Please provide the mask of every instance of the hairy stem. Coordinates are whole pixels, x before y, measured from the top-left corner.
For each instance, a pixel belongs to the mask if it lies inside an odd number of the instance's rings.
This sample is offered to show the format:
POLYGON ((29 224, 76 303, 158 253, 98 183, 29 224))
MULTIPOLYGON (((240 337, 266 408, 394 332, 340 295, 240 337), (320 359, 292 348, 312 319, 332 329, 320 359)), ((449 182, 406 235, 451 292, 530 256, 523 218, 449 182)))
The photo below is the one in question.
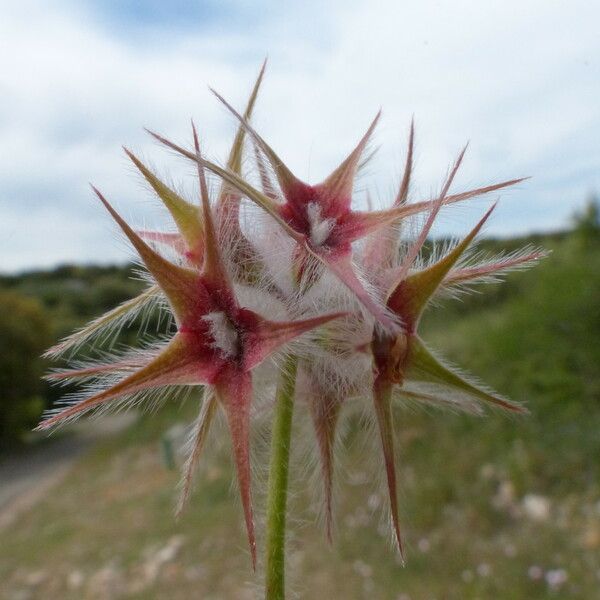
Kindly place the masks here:
POLYGON ((271 450, 267 501, 266 542, 266 585, 265 600, 285 600, 285 533, 290 445, 297 366, 297 357, 291 356, 286 360, 277 389, 272 430, 271 450))

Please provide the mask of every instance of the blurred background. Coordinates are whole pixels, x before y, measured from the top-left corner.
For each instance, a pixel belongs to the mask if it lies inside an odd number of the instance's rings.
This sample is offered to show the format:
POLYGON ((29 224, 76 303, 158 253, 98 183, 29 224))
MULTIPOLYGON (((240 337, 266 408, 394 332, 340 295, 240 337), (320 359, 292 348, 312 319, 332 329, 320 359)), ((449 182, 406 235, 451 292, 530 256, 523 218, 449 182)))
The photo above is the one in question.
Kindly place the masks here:
MULTIPOLYGON (((119 146, 126 144, 186 189, 190 168, 153 144, 143 130, 146 126, 188 144, 190 116, 198 123, 209 158, 224 159, 236 125, 207 88, 213 86, 238 107, 243 105, 265 55, 270 58, 254 120, 257 128, 298 175, 315 183, 344 157, 381 106, 384 116, 375 138, 378 150, 356 189, 356 205, 366 205, 366 190, 375 206, 389 205, 401 174, 410 119, 416 122, 416 178, 412 199, 428 198, 438 190, 448 165, 467 140, 471 144, 455 190, 521 176, 533 177, 503 196, 480 245, 487 251, 512 250, 531 243, 553 251, 541 266, 431 311, 424 326, 431 345, 511 398, 527 402, 532 415, 515 420, 494 413, 483 419, 397 406, 400 500, 409 563, 403 568, 390 544, 385 519, 385 493, 373 475, 382 469, 360 422, 351 420, 341 444, 336 541, 326 546, 305 461, 298 455, 291 503, 290 585, 299 598, 465 599, 600 598, 600 202, 600 39, 597 28, 600 9, 590 2, 358 2, 226 2, 59 0, 52 3, 0 0, 0 567, 0 599, 61 598, 253 598, 261 581, 251 575, 226 441, 217 431, 202 465, 191 507, 177 524, 173 517, 182 438, 197 409, 198 397, 164 407, 154 415, 132 413, 80 424, 48 438, 30 430, 64 390, 48 387, 39 377, 51 366, 39 358, 44 349, 82 324, 140 291, 127 248, 89 191, 88 181, 98 185, 133 224, 160 226, 165 217, 128 165, 119 146)), ((490 202, 479 200, 445 214, 433 237, 440 239, 466 232, 490 202)))

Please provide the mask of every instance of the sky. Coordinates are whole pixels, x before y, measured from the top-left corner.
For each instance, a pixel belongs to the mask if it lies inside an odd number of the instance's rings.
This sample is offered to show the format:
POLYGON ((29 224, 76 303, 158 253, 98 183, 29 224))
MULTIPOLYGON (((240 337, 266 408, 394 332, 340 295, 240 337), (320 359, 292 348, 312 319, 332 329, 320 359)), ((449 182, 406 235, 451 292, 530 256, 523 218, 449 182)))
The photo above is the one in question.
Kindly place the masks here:
MULTIPOLYGON (((414 115, 416 130, 416 173, 413 200, 428 198, 438 192, 448 167, 466 141, 470 146, 455 190, 521 176, 532 178, 505 193, 486 233, 501 237, 563 228, 592 192, 600 192, 600 4, 588 0, 466 1, 417 0, 343 1, 288 3, 275 0, 187 2, 180 0, 53 0, 0 1, 0 272, 15 272, 67 263, 109 263, 127 260, 130 252, 117 236, 115 227, 93 196, 87 183, 95 183, 134 225, 164 226, 166 219, 125 158, 121 146, 125 144, 148 160, 160 173, 192 193, 190 167, 156 145, 143 130, 146 126, 184 144, 190 144, 190 117, 198 124, 207 157, 223 162, 237 124, 209 91, 211 85, 237 106, 242 108, 263 59, 268 56, 268 66, 254 120, 255 126, 299 177, 314 183, 327 176, 359 139, 380 107, 384 112, 374 138, 378 151, 357 187, 356 204, 363 205, 367 188, 377 207, 389 204, 400 179, 410 121, 414 115)), ((436 233, 457 235, 469 228, 490 203, 485 198, 446 215, 436 233)))

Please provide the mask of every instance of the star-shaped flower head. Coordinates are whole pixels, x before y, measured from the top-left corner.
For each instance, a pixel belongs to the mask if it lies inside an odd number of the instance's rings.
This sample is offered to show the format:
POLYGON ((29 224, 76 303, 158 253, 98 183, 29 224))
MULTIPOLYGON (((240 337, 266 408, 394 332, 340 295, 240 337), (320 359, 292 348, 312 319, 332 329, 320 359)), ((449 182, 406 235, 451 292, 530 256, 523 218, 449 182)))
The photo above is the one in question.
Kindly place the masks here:
MULTIPOLYGON (((379 112, 357 145, 342 163, 322 182, 316 185, 307 184, 296 177, 267 143, 244 118, 218 94, 214 92, 251 135, 258 149, 263 153, 274 172, 281 191, 281 198, 261 192, 238 175, 207 160, 203 160, 203 165, 229 183, 241 193, 269 213, 298 244, 297 258, 300 264, 308 257, 314 257, 333 272, 352 291, 367 310, 387 329, 394 331, 397 327, 397 323, 380 299, 367 290, 352 261, 352 243, 379 229, 431 207, 433 202, 427 201, 411 204, 399 203, 390 209, 378 211, 359 211, 351 209, 354 181, 366 148, 380 117, 379 112)), ((444 203, 450 204, 512 185, 521 180, 512 180, 446 197, 444 203)), ((190 159, 195 160, 194 154, 157 134, 150 132, 156 139, 190 159)))
POLYGON ((156 252, 120 216, 98 190, 94 191, 127 237, 167 299, 176 322, 177 331, 166 345, 142 367, 135 360, 129 364, 123 361, 94 368, 68 372, 62 375, 77 378, 110 371, 130 373, 115 384, 45 419, 38 428, 45 429, 117 399, 160 387, 176 385, 208 385, 211 390, 205 399, 206 405, 197 424, 196 447, 187 466, 193 467, 214 410, 214 397, 225 411, 232 439, 233 450, 253 564, 257 561, 251 498, 249 447, 249 426, 252 391, 251 370, 287 342, 342 315, 338 313, 297 321, 273 322, 240 305, 220 253, 203 171, 197 134, 194 127, 194 146, 197 158, 204 232, 202 268, 190 268, 173 264, 156 252))

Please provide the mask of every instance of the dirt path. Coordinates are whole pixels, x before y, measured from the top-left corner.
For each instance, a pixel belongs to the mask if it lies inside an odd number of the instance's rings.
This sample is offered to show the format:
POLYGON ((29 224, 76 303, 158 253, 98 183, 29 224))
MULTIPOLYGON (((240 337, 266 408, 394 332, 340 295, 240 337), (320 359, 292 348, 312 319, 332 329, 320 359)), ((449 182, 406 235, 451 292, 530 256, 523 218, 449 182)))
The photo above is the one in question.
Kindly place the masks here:
POLYGON ((8 457, 0 462, 0 532, 12 523, 20 514, 29 510, 65 477, 77 460, 95 443, 106 436, 123 430, 135 421, 137 415, 128 413, 80 423, 62 437, 48 440, 28 449, 17 455, 8 457))

